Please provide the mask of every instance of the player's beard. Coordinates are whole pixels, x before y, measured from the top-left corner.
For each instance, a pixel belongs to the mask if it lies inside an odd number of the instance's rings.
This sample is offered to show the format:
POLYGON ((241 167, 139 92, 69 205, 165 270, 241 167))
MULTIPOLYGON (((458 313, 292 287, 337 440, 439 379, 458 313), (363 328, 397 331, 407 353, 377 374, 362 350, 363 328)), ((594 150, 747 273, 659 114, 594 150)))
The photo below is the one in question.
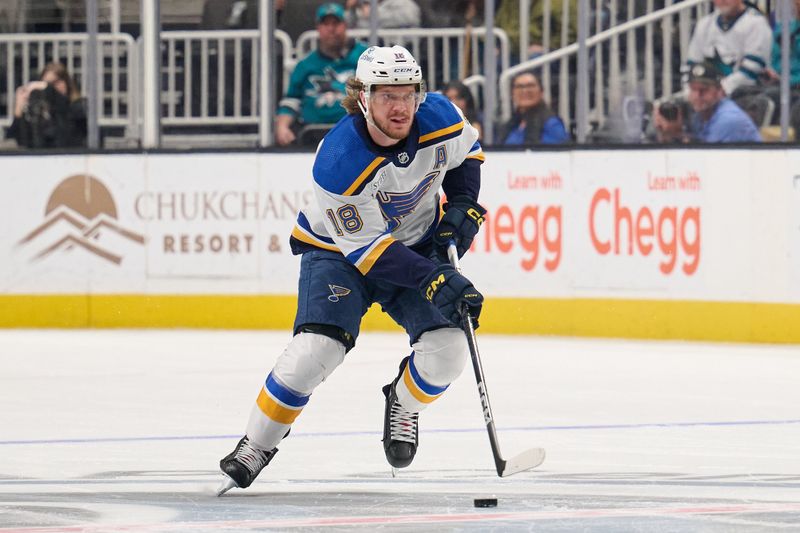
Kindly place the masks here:
POLYGON ((398 141, 405 139, 409 134, 413 120, 409 116, 404 127, 394 126, 394 128, 390 117, 383 120, 375 119, 373 114, 373 120, 374 124, 384 135, 393 140, 398 141))

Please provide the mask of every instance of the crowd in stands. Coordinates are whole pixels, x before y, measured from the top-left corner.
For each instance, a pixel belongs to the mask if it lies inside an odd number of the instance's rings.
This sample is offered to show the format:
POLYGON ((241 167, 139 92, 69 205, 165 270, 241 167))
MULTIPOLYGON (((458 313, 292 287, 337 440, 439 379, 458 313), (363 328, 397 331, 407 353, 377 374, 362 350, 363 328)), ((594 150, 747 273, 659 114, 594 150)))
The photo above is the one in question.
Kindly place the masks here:
MULTIPOLYGON (((755 6, 743 0, 714 0, 715 11, 698 21, 693 32, 688 53, 688 82, 685 100, 667 102, 671 117, 667 118, 660 112, 661 106, 655 107, 653 120, 657 139, 663 142, 761 142, 763 133, 774 139, 780 115, 780 89, 782 24, 763 15, 755 6)), ((800 11, 800 0, 794 0, 795 17, 790 23, 790 84, 791 90, 790 139, 800 130, 800 36, 798 18, 800 11)))
MULTIPOLYGON (((696 22, 690 41, 681 94, 655 103, 641 139, 662 143, 717 142, 761 142, 763 131, 776 124, 780 115, 781 25, 746 0, 713 0, 715 10, 696 22)), ((336 2, 277 0, 279 26, 290 11, 296 18, 299 7, 313 6, 313 27, 319 32, 318 49, 299 59, 276 109, 275 139, 279 146, 299 145, 314 146, 345 113, 341 105, 347 80, 354 75, 357 59, 367 46, 348 37, 348 29, 370 27, 370 0, 343 0, 336 2)), ((61 65, 50 64, 38 80, 21 86, 14 95, 14 121, 5 134, 23 147, 51 147, 84 146, 86 135, 85 106, 72 79, 61 65), (47 124, 37 114, 50 117, 47 124)), ((566 124, 545 99, 540 72, 524 72, 513 78, 510 95, 514 115, 505 123, 494 122, 495 144, 516 145, 571 143, 573 124, 566 124)), ((456 0, 447 3, 430 0, 378 0, 376 15, 380 28, 459 27, 482 24, 484 0, 456 0)), ((531 0, 528 59, 546 52, 541 31, 546 16, 552 33, 550 49, 559 45, 563 22, 570 43, 576 37, 577 1, 564 2, 551 2, 551 12, 545 15, 542 1, 531 0)), ((203 27, 208 29, 257 28, 257 2, 253 0, 206 0, 203 12, 203 27)), ((482 132, 487 121, 494 118, 482 116, 477 94, 461 81, 450 81, 439 89, 463 111, 464 116, 482 132)), ((791 23, 791 123, 794 131, 800 131, 800 23, 796 17, 791 23)), ((520 28, 517 0, 497 0, 495 22, 508 33, 512 51, 518 51, 520 28)), ((796 14, 800 12, 800 0, 794 0, 796 14)))

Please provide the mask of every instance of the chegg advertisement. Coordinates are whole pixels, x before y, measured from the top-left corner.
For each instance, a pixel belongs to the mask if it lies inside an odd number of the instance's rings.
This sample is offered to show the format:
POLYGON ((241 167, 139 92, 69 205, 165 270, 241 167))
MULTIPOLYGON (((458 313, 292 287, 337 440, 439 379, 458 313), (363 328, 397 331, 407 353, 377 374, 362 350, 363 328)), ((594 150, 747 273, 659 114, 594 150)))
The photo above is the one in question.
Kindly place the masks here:
POLYGON ((562 152, 539 153, 522 152, 488 154, 482 169, 480 202, 487 210, 486 220, 473 244, 471 252, 464 260, 465 268, 479 269, 475 280, 483 290, 500 295, 553 295, 562 293, 569 288, 570 266, 564 260, 572 224, 570 197, 573 188, 570 153, 562 152))
POLYGON ((702 160, 679 167, 667 168, 665 157, 633 157, 629 154, 609 152, 598 158, 592 154, 549 153, 499 154, 485 165, 481 199, 489 210, 486 223, 472 251, 492 255, 495 268, 502 268, 509 294, 536 294, 599 289, 647 291, 663 291, 666 287, 694 289, 691 279, 702 276, 703 245, 704 167, 702 160))
POLYGON ((576 261, 588 267, 576 269, 573 279, 575 286, 593 289, 612 288, 628 291, 662 293, 683 297, 702 289, 702 281, 709 269, 713 267, 714 257, 708 257, 706 219, 710 211, 708 201, 709 178, 703 159, 689 157, 678 164, 670 164, 665 152, 647 152, 636 154, 620 152, 605 152, 601 157, 589 158, 576 154, 572 171, 583 177, 574 197, 579 226, 573 246, 576 261))
POLYGON ((800 246, 800 226, 794 224, 800 211, 800 176, 794 180, 786 154, 782 150, 750 152, 739 150, 658 150, 636 151, 611 150, 605 151, 497 153, 486 155, 480 199, 489 211, 486 222, 474 244, 469 264, 485 265, 475 279, 492 294, 517 297, 607 297, 729 301, 777 301, 792 302, 800 300, 800 246))

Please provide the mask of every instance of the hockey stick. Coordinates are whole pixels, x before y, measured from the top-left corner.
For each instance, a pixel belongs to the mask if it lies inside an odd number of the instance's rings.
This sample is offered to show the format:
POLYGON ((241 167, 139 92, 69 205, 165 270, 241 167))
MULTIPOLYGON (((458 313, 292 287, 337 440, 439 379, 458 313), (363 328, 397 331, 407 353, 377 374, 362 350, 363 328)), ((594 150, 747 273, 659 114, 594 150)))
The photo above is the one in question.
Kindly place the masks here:
MULTIPOLYGON (((462 322, 461 326, 466 335, 475 375, 487 430, 498 476, 504 477, 528 470, 540 465, 545 460, 545 450, 541 448, 532 448, 515 456, 506 461, 501 455, 492 411, 490 404, 474 330, 473 322, 465 303, 462 312, 462 322)), ((451 242, 448 248, 448 256, 453 267, 461 274, 461 269, 455 244, 451 242)))

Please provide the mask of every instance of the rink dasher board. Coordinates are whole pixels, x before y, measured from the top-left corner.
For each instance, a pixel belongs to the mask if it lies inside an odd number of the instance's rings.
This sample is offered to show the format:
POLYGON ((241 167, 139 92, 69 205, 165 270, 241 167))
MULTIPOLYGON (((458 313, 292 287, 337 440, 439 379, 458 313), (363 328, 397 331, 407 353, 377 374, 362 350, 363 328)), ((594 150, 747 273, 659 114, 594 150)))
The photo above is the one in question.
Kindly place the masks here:
MULTIPOLYGON (((488 152, 482 171, 481 203, 488 209, 487 220, 463 264, 465 272, 488 298, 480 332, 787 342, 800 342, 800 262, 800 176, 795 175, 800 157, 795 149, 699 149, 488 152)), ((0 200, 4 231, 0 232, 0 325, 11 327, 155 327, 291 328, 299 259, 291 255, 287 243, 298 211, 314 200, 310 186, 313 154, 248 153, 130 154, 9 156, 2 158, 5 193, 0 200)), ((392 322, 378 311, 368 313, 365 328, 392 329, 392 322)))

